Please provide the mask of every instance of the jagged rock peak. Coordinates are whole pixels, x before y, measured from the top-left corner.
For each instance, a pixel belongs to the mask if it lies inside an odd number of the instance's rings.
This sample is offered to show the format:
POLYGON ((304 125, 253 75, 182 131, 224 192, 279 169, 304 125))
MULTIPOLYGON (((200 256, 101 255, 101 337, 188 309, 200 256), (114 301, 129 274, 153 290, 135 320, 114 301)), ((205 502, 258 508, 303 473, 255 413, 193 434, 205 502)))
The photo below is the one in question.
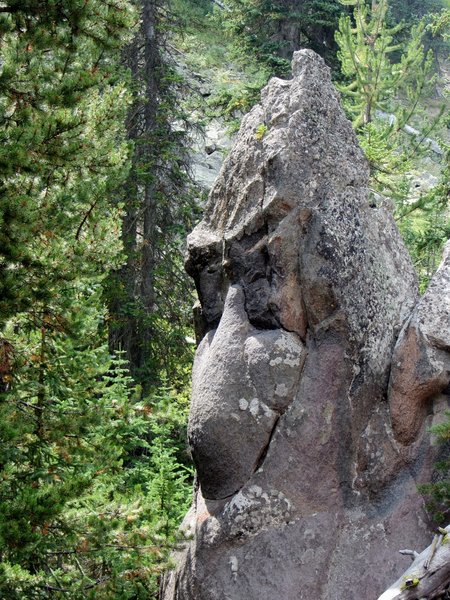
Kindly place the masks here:
POLYGON ((367 163, 341 107, 324 62, 309 49, 294 53, 292 80, 272 79, 262 92, 261 101, 244 119, 239 134, 210 195, 205 217, 189 237, 187 267, 196 282, 200 303, 196 319, 199 344, 194 364, 189 439, 200 485, 183 527, 194 537, 178 557, 178 569, 164 580, 164 600, 272 600, 280 596, 288 600, 374 600, 402 566, 402 558, 395 558, 398 547, 417 547, 425 543, 427 532, 414 478, 427 463, 427 442, 415 444, 406 458, 392 432, 387 397, 392 354, 400 331, 418 301, 415 273, 391 215, 369 195, 367 163))
POLYGON ((317 196, 318 177, 322 187, 327 183, 341 187, 367 185, 369 171, 362 152, 355 142, 355 136, 350 123, 341 117, 338 95, 331 83, 330 71, 321 58, 309 49, 294 53, 293 64, 293 79, 286 81, 274 77, 262 91, 261 102, 243 120, 236 144, 224 165, 210 195, 202 225, 189 236, 189 242, 192 247, 200 235, 208 230, 221 238, 251 233, 261 225, 266 215, 273 219, 279 219, 298 203, 300 194, 306 204, 314 203, 317 196))

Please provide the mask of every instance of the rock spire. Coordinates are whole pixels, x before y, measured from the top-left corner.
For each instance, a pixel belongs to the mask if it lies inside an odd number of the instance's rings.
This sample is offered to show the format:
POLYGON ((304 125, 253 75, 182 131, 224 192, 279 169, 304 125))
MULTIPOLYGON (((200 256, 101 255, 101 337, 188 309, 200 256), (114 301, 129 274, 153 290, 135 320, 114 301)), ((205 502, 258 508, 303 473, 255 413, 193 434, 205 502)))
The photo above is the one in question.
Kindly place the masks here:
MULTIPOLYGON (((424 399, 417 400, 414 416, 404 422, 405 396, 418 379, 405 377, 405 347, 414 336, 428 334, 422 326, 415 273, 389 210, 369 193, 369 168, 332 84, 327 66, 310 50, 294 53, 292 80, 272 79, 262 92, 261 101, 244 119, 236 142, 211 192, 204 218, 189 237, 187 268, 195 280, 201 306, 196 315, 199 344, 194 365, 189 440, 200 483, 183 527, 193 537, 177 555, 177 569, 164 578, 163 600, 374 600, 405 567, 405 558, 396 553, 400 547, 423 547, 429 538, 416 483, 432 459, 422 423, 424 399), (402 330, 395 356, 399 357, 389 385, 393 351, 402 330), (393 392, 394 431, 391 427, 388 391, 393 392)), ((433 395, 445 387, 445 375, 432 388, 433 395)), ((441 360, 446 351, 437 343, 435 351, 441 360)), ((439 328, 437 315, 430 328, 439 328)))

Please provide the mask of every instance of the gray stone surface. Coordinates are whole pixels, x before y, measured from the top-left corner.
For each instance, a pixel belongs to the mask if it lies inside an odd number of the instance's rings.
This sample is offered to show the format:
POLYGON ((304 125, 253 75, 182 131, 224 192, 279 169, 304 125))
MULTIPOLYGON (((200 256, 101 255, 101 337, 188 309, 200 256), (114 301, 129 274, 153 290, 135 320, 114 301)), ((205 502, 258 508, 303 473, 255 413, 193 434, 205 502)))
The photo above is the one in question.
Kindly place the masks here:
POLYGON ((205 127, 202 133, 195 136, 191 158, 191 170, 193 178, 199 186, 208 192, 212 187, 220 171, 225 156, 229 150, 232 144, 232 138, 223 122, 217 119, 212 119, 205 127))
POLYGON ((304 359, 304 346, 297 334, 281 330, 261 331, 251 325, 244 307, 244 293, 241 286, 235 284, 229 288, 223 313, 218 329, 207 334, 199 346, 194 365, 191 415, 189 427, 190 444, 195 448, 194 457, 204 496, 208 498, 223 498, 237 492, 252 475, 257 468, 280 416, 292 401, 304 359))
POLYGON ((189 236, 187 268, 195 280, 201 305, 195 317, 201 342, 195 359, 189 439, 200 483, 183 528, 192 538, 177 555, 177 569, 165 576, 161 594, 164 600, 362 600, 374 600, 406 565, 397 551, 403 547, 419 547, 427 542, 427 525, 415 484, 430 468, 432 457, 427 437, 419 436, 408 449, 396 441, 391 428, 387 394, 392 353, 399 334, 419 298, 414 270, 389 211, 369 195, 367 165, 349 122, 345 117, 324 62, 310 50, 294 54, 292 80, 272 79, 262 93, 261 102, 245 117, 237 139, 210 194, 204 219, 189 236))

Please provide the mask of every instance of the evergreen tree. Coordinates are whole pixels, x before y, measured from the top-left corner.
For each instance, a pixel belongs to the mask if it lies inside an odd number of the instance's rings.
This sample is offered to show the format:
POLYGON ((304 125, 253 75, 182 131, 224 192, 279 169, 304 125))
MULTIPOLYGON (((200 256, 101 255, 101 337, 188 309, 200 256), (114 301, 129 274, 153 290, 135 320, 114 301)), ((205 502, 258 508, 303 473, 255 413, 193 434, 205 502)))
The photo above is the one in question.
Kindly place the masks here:
POLYGON ((105 341, 105 312, 102 301, 105 278, 121 264, 120 226, 121 204, 111 201, 128 173, 128 148, 123 123, 131 99, 126 89, 124 72, 118 69, 120 51, 138 17, 126 0, 76 0, 69 2, 9 0, 0 7, 1 60, 0 65, 0 286, 0 377, 0 594, 2 598, 94 597, 147 598, 155 592, 157 575, 173 541, 173 507, 161 510, 161 497, 167 498, 156 485, 161 477, 161 446, 172 448, 171 458, 164 454, 165 475, 179 484, 178 501, 185 493, 186 469, 178 463, 181 443, 174 434, 173 416, 166 417, 155 399, 143 400, 134 392, 121 360, 110 358, 105 341), (147 440, 164 437, 154 450, 147 440))
POLYGON ((3 443, 0 455, 2 474, 0 481, 0 538, 2 549, 0 564, 0 595, 5 598, 45 598, 67 594, 72 598, 148 598, 156 596, 158 576, 176 539, 175 531, 190 496, 190 471, 179 463, 179 442, 175 433, 185 420, 186 406, 167 393, 160 398, 141 400, 134 396, 123 360, 110 360, 106 346, 87 342, 95 337, 98 315, 91 309, 77 315, 76 336, 70 340, 63 332, 53 329, 48 321, 34 347, 30 339, 23 339, 24 368, 32 372, 18 382, 1 408, 1 436, 3 443), (40 354, 27 354, 34 349, 40 354), (152 444, 146 441, 150 433, 152 444))
POLYGON ((420 21, 410 29, 408 42, 402 46, 394 42, 394 38, 403 25, 389 27, 387 23, 388 1, 381 0, 370 7, 365 0, 342 0, 343 4, 354 7, 353 20, 347 15, 341 17, 336 35, 343 75, 348 82, 339 86, 344 98, 344 105, 352 120, 362 146, 371 165, 373 185, 377 191, 403 199, 408 188, 402 185, 399 177, 411 168, 410 157, 418 153, 421 142, 436 125, 436 119, 428 125, 422 120, 420 138, 408 136, 404 131, 421 112, 420 104, 432 82, 432 52, 426 53, 422 42, 426 24, 420 21), (400 51, 399 60, 391 60, 391 56, 400 51))
POLYGON ((442 0, 391 0, 390 5, 390 12, 393 20, 398 23, 402 21, 411 25, 424 17, 424 16, 439 12, 443 8, 443 4, 442 0))
POLYGON ((120 199, 125 207, 122 229, 122 236, 126 257, 126 264, 112 276, 109 295, 110 315, 109 325, 111 350, 124 350, 134 378, 146 389, 159 383, 163 375, 182 380, 193 355, 185 337, 191 333, 192 286, 184 270, 181 257, 184 240, 196 217, 196 192, 188 174, 187 146, 189 125, 183 106, 183 83, 168 53, 168 26, 174 22, 168 14, 168 6, 164 1, 143 0, 137 4, 142 12, 141 27, 124 53, 124 59, 132 74, 133 103, 130 109, 127 122, 128 137, 134 144, 132 168, 120 199))
MULTIPOLYGON (((122 264, 120 237, 122 205, 117 198, 129 171, 129 152, 123 122, 133 97, 127 92, 125 71, 118 66, 122 47, 139 18, 126 0, 76 0, 69 2, 9 0, 0 6, 1 67, 0 76, 0 220, 1 337, 0 342, 0 597, 11 599, 60 597, 83 598, 149 598, 156 594, 157 578, 174 541, 176 522, 189 494, 183 436, 187 403, 166 392, 162 398, 142 397, 128 375, 123 359, 111 359, 105 339, 108 316, 103 306, 105 279, 122 264)), ((153 226, 151 213, 146 222, 153 226)))
MULTIPOLYGON (((433 56, 431 51, 425 52, 423 40, 426 30, 426 22, 421 20, 409 29, 406 43, 396 43, 396 38, 405 25, 399 24, 392 27, 388 25, 389 6, 387 0, 381 0, 370 5, 363 0, 342 0, 343 4, 354 7, 353 19, 349 16, 342 16, 336 36, 343 73, 347 81, 339 86, 343 95, 345 107, 353 123, 371 167, 371 183, 375 191, 393 198, 396 203, 396 217, 420 274, 422 285, 426 285, 448 229, 446 215, 448 196, 448 185, 445 164, 440 185, 417 198, 411 198, 409 174, 425 154, 429 145, 428 135, 442 123, 443 107, 436 117, 428 119, 422 105, 433 83, 433 56)), ((445 143, 440 141, 441 158, 448 156, 445 143)))
POLYGON ((441 36, 444 40, 448 41, 450 37, 450 8, 446 8, 437 13, 433 15, 434 17, 431 26, 432 33, 436 36, 441 36))
POLYGON ((260 64, 267 69, 269 75, 286 76, 290 75, 290 63, 293 51, 306 47, 311 48, 319 53, 333 66, 336 50, 334 39, 334 32, 337 26, 339 16, 343 9, 338 0, 226 0, 223 15, 224 24, 237 37, 237 44, 242 53, 255 55, 260 64))
POLYGON ((340 49, 338 54, 343 74, 351 83, 340 86, 356 129, 373 121, 376 110, 391 111, 395 105, 400 120, 395 127, 401 129, 411 117, 424 90, 431 68, 432 54, 425 55, 422 41, 425 25, 423 21, 411 29, 409 42, 403 50, 400 60, 394 64, 389 57, 402 47, 394 42, 395 36, 404 25, 400 24, 388 28, 387 20, 388 0, 381 0, 370 7, 364 0, 341 0, 343 4, 354 7, 354 26, 351 18, 346 15, 340 16, 339 29, 336 33, 336 39, 340 49), (399 97, 402 93, 414 106, 403 109, 399 102, 399 97))
POLYGON ((57 257, 58 253, 74 256, 75 270, 91 270, 91 262, 82 257, 92 241, 92 232, 99 215, 105 212, 109 193, 116 185, 126 159, 125 147, 118 137, 120 121, 126 101, 123 85, 115 84, 111 59, 132 22, 127 2, 123 0, 85 2, 81 0, 65 5, 59 2, 11 0, 3 3, 0 14, 0 38, 2 42, 2 58, 0 78, 0 224, 0 322, 4 323, 9 316, 51 296, 51 285, 57 281, 69 280, 72 275, 57 257))

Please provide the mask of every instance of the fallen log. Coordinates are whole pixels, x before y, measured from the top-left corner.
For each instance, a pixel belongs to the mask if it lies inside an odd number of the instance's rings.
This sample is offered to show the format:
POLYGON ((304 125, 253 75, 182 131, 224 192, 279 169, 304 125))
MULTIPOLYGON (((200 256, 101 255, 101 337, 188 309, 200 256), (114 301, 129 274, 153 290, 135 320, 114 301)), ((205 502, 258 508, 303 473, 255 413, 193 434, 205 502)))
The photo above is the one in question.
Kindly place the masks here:
POLYGON ((398 580, 379 597, 378 600, 439 600, 450 597, 450 524, 445 528, 439 528, 439 532, 435 535, 431 544, 420 554, 411 550, 402 550, 401 553, 411 555, 414 561, 398 580))

